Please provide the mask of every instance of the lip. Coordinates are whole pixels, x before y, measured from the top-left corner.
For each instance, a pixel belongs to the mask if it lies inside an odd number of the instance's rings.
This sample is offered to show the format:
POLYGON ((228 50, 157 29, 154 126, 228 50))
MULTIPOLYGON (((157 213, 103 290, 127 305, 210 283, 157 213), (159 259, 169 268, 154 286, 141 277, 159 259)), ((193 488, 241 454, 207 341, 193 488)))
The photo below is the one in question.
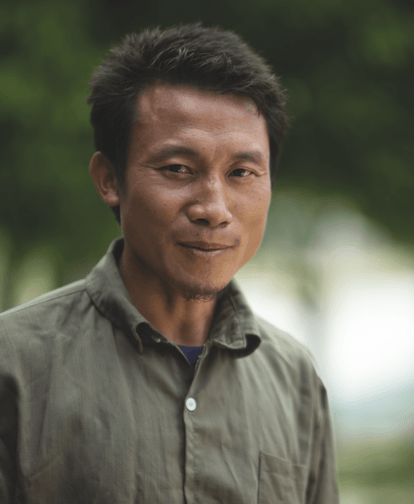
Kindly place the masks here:
POLYGON ((208 252, 213 252, 215 251, 227 249, 231 247, 231 245, 220 243, 209 242, 197 241, 194 241, 190 242, 180 242, 179 244, 182 246, 193 249, 197 249, 201 251, 208 252))
POLYGON ((209 259, 226 254, 233 248, 223 244, 200 242, 186 242, 184 243, 179 243, 179 244, 185 252, 188 257, 198 258, 205 259, 209 259), (200 247, 201 244, 203 248, 200 247))
POLYGON ((226 254, 231 250, 229 247, 225 248, 215 249, 203 249, 186 245, 180 244, 185 254, 189 257, 196 257, 205 259, 209 259, 226 254))

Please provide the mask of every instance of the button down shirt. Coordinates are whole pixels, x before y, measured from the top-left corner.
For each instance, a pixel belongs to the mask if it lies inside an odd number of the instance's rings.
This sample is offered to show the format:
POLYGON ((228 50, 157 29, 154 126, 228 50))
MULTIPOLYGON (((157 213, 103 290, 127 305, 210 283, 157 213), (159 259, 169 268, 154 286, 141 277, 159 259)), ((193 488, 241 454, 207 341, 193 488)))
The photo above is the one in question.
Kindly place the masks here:
POLYGON ((306 350, 292 338, 253 314, 234 280, 219 302, 208 338, 195 365, 191 366, 179 347, 150 325, 134 306, 120 276, 117 265, 123 248, 123 238, 113 241, 105 256, 87 277, 0 315, 0 503, 32 504, 144 504, 244 504, 307 503, 334 504, 338 502, 331 428, 326 393, 306 350))

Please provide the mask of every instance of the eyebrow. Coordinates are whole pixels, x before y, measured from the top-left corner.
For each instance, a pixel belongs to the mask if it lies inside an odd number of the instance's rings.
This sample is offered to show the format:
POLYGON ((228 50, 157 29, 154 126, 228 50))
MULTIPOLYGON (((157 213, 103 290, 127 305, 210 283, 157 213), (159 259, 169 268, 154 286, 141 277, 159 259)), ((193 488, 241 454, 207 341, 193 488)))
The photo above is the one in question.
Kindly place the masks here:
MULTIPOLYGON (((151 155, 147 161, 154 163, 161 162, 175 155, 184 155, 195 158, 200 157, 200 153, 198 151, 188 147, 177 145, 166 145, 162 147, 162 148, 152 155, 151 155)), ((258 165, 262 165, 264 161, 264 157, 261 151, 257 150, 251 151, 242 151, 234 153, 231 157, 234 160, 245 160, 250 161, 258 165)))
POLYGON ((197 151, 187 147, 176 145, 165 145, 159 150, 155 153, 149 157, 148 162, 160 162, 165 160, 175 155, 186 155, 192 157, 196 157, 199 155, 197 151))
POLYGON ((264 161, 264 157, 261 151, 257 150, 253 150, 255 151, 242 151, 237 153, 232 156, 233 159, 247 160, 252 162, 256 164, 262 164, 264 161))

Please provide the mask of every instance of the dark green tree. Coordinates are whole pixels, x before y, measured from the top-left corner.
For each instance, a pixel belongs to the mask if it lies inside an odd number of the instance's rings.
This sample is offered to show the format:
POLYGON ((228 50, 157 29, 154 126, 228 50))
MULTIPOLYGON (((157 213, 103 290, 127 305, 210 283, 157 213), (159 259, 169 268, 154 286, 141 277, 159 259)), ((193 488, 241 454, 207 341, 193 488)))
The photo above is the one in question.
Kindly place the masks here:
POLYGON ((13 269, 32 247, 46 245, 57 268, 59 285, 83 274, 105 251, 110 240, 121 233, 111 213, 99 199, 87 170, 94 148, 87 104, 88 81, 94 68, 105 58, 111 46, 119 42, 126 33, 157 25, 165 27, 178 23, 200 21, 236 31, 271 62, 290 94, 289 108, 292 124, 280 161, 276 192, 289 188, 298 188, 319 195, 337 195, 348 199, 401 242, 412 243, 414 238, 413 108, 412 94, 414 38, 414 13, 410 3, 399 0, 352 0, 278 1, 258 0, 253 4, 244 0, 211 1, 207 2, 156 0, 150 2, 120 1, 22 1, 0 3, 0 127, 2 142, 0 153, 0 246, 9 251, 8 279, 3 282, 4 307, 8 307, 13 269))

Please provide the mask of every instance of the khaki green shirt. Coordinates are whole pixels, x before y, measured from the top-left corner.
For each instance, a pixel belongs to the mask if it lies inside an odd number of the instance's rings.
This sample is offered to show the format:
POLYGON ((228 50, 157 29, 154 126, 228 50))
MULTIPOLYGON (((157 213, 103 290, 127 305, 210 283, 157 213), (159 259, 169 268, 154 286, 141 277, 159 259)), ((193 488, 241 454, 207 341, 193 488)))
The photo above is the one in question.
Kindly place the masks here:
POLYGON ((306 350, 292 338, 253 314, 234 280, 218 305, 208 339, 195 366, 190 365, 180 348, 151 326, 133 305, 116 267, 123 248, 123 238, 112 243, 106 255, 87 277, 0 315, 0 503, 32 504, 194 504, 313 503, 334 504, 338 503, 332 436, 326 393, 306 350))

